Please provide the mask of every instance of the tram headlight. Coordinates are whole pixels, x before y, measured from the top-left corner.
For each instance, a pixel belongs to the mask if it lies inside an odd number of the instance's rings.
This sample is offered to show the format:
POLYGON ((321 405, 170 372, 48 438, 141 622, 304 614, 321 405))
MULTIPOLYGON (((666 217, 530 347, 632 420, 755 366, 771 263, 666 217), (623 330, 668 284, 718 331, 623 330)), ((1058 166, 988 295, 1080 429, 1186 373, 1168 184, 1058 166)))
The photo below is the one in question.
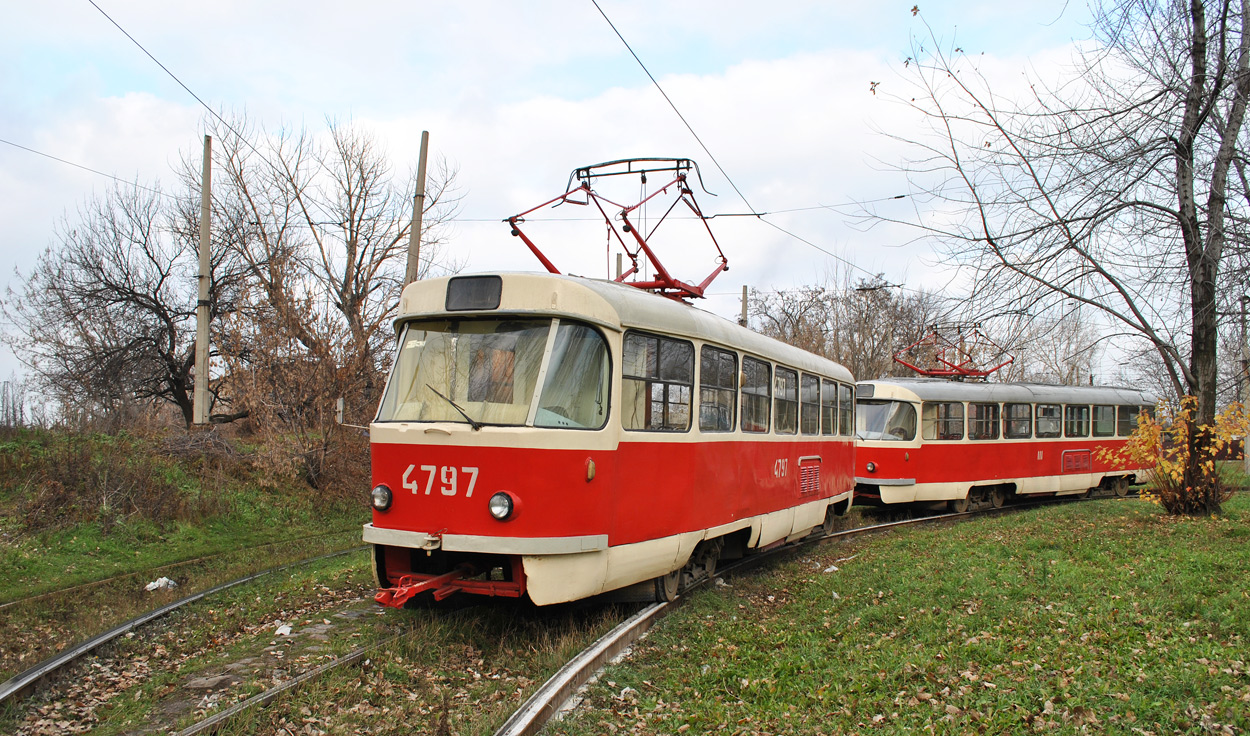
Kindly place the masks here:
POLYGON ((511 495, 505 492, 497 492, 489 499, 488 506, 489 511, 493 518, 501 521, 505 521, 512 517, 515 511, 515 502, 511 495))
POLYGON ((392 505, 393 495, 389 487, 383 484, 379 484, 372 489, 371 494, 371 502, 373 507, 379 511, 387 511, 392 505))
POLYGON ((866 463, 866 468, 869 473, 876 473, 876 464, 870 461, 866 463))

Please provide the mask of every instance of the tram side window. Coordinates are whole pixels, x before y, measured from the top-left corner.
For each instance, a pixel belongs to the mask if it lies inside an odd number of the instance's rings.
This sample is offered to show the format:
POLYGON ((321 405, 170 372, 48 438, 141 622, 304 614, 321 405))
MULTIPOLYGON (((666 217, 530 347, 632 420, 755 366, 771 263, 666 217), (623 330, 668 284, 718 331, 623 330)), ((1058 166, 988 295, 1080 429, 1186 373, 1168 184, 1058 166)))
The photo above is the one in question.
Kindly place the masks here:
POLYGON ((820 433, 821 421, 820 386, 820 381, 818 377, 802 373, 800 389, 800 427, 803 435, 816 435, 820 433))
POLYGON ((741 423, 743 432, 768 432, 769 416, 771 405, 771 368, 768 363, 749 357, 744 357, 743 362, 741 423))
POLYGON ((690 428, 691 414, 691 400, 694 372, 694 346, 688 342, 637 333, 629 333, 625 337, 623 355, 623 427, 628 430, 686 431, 690 428))
POLYGON ((1105 437, 1114 436, 1116 432, 1116 407, 1112 406, 1094 406, 1092 409, 1092 434, 1096 437, 1105 437))
POLYGON ((1003 434, 1006 439, 1019 439, 1030 438, 1032 434, 1032 408, 1031 404, 1015 403, 1004 404, 1004 413, 1003 434))
POLYGON ((923 439, 930 440, 963 440, 964 408, 961 402, 925 402, 922 408, 922 423, 923 439))
POLYGON ((853 387, 845 384, 838 384, 839 408, 839 435, 846 436, 851 436, 854 431, 855 421, 854 416, 854 394, 853 387))
POLYGON ((837 383, 828 379, 821 379, 821 432, 825 435, 836 435, 838 418, 837 405, 837 383))
POLYGON ((1061 406, 1052 404, 1037 404, 1036 410, 1035 436, 1039 438, 1048 438, 1059 437, 1061 433, 1061 406))
POLYGON ((775 375, 775 408, 774 432, 780 434, 796 434, 798 425, 798 375, 796 371, 787 368, 777 367, 775 375))
POLYGON ((1089 435, 1090 421, 1090 407, 1085 405, 1066 405, 1064 417, 1064 436, 1069 437, 1085 437, 1089 435))
POLYGON ((1117 417, 1117 434, 1120 436, 1130 436, 1136 427, 1139 407, 1135 406, 1130 406, 1122 405, 1116 407, 1117 417))
POLYGON ((969 403, 968 408, 969 430, 969 439, 976 440, 992 440, 998 438, 999 428, 999 405, 995 403, 969 403))
POLYGON ((734 427, 737 381, 737 358, 735 353, 704 345, 701 349, 700 387, 700 431, 717 432, 732 431, 734 427))

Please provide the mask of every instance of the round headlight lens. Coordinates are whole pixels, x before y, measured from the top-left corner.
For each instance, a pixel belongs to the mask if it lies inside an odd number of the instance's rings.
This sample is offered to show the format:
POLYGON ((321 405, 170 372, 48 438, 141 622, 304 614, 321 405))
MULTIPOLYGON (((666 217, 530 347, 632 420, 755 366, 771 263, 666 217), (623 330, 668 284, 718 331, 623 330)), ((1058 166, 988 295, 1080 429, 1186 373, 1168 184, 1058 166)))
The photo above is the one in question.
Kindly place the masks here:
POLYGON ((500 492, 493 495, 489 500, 488 508, 492 516, 496 519, 502 521, 506 520, 513 514, 514 506, 512 498, 508 493, 500 492))
POLYGON ((379 484, 372 489, 371 494, 371 502, 373 507, 379 511, 385 511, 389 509, 392 503, 393 497, 391 490, 385 484, 379 484))
POLYGON ((867 471, 870 473, 875 473, 876 469, 876 466, 874 462, 869 461, 866 465, 867 471))

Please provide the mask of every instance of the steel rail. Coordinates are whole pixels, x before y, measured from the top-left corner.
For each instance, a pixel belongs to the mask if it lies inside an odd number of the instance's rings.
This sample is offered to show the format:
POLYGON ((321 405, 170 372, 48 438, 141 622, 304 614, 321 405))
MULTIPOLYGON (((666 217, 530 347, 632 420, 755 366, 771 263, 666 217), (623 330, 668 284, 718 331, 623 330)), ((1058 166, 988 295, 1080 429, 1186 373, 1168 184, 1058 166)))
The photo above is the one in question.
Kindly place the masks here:
POLYGON ((281 684, 238 703, 178 732, 178 736, 194 736, 207 732, 214 732, 230 719, 251 708, 268 704, 281 695, 338 667, 359 662, 367 653, 388 645, 407 635, 406 632, 383 641, 355 649, 349 653, 292 678, 281 684))
MULTIPOLYGON (((671 603, 653 603, 617 626, 571 660, 550 678, 495 732, 495 736, 532 736, 540 732, 549 720, 558 713, 580 688, 588 682, 614 657, 636 642, 664 615, 683 600, 681 596, 671 603)), ((718 569, 716 576, 729 574, 758 565, 778 553, 827 539, 840 538, 911 525, 974 516, 973 511, 923 517, 838 531, 825 535, 798 540, 795 545, 785 545, 747 557, 718 569)), ((706 578, 684 590, 683 595, 707 583, 712 578, 706 578)))
MULTIPOLYGON (((570 661, 545 682, 496 732, 494 736, 532 736, 539 733, 549 720, 563 709, 576 693, 604 668, 610 660, 636 642, 664 615, 683 600, 681 596, 671 603, 653 603, 620 624, 570 661)), ((1001 507, 938 514, 836 531, 820 536, 812 536, 738 560, 717 570, 717 577, 749 569, 769 560, 773 555, 830 539, 850 537, 912 525, 970 518, 984 511, 1005 512, 1075 500, 1099 500, 1112 497, 1097 497, 1086 499, 1059 497, 1020 502, 1001 507)), ((683 590, 683 595, 707 583, 712 578, 706 578, 683 590)))
POLYGON ((295 567, 361 550, 364 546, 355 547, 325 554, 257 572, 244 577, 215 586, 209 589, 186 597, 134 618, 112 629, 78 644, 38 664, 0 684, 0 707, 31 689, 38 682, 82 656, 132 630, 179 608, 224 590, 253 581, 261 577, 295 567))

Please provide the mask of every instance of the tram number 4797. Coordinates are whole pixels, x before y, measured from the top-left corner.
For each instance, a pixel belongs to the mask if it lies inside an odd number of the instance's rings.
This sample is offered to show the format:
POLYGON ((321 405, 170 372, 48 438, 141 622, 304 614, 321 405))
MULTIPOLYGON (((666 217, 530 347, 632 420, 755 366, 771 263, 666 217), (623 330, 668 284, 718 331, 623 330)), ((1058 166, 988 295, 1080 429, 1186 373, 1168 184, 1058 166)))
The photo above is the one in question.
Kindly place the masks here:
POLYGON ((415 494, 423 493, 429 496, 437 483, 439 492, 445 496, 456 496, 466 475, 467 477, 466 499, 471 497, 475 486, 479 471, 478 467, 466 467, 422 465, 416 477, 409 478, 418 467, 414 464, 407 467, 403 475, 403 487, 415 494), (421 474, 425 474, 425 483, 423 488, 421 482, 421 474))

